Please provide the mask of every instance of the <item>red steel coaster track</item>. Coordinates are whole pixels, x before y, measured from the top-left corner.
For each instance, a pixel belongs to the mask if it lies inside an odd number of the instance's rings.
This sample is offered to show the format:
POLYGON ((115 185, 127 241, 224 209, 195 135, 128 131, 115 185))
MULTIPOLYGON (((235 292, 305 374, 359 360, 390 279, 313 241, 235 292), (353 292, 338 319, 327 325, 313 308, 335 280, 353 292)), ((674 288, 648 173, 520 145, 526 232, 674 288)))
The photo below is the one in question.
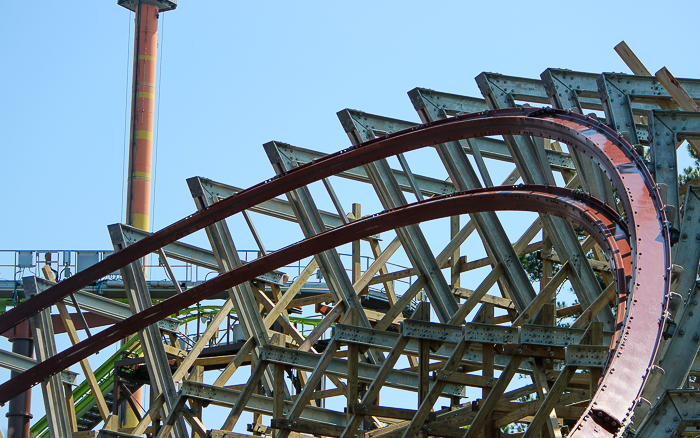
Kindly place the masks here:
POLYGON ((616 212, 596 199, 561 188, 541 186, 499 187, 469 191, 410 205, 363 219, 302 241, 230 271, 131 317, 33 367, 15 379, 0 385, 0 402, 4 402, 50 376, 124 337, 192 304, 278 267, 368 235, 423 221, 454 215, 493 210, 515 210, 534 211, 563 217, 588 231, 605 251, 614 268, 618 298, 617 329, 603 376, 586 411, 568 436, 577 437, 620 435, 628 423, 654 360, 663 328, 666 297, 669 291, 671 258, 668 229, 662 201, 649 171, 631 146, 614 131, 597 121, 578 114, 559 110, 520 108, 475 113, 435 122, 392 134, 330 155, 245 190, 167 227, 113 255, 21 304, 0 318, 0 333, 62 299, 69 294, 166 245, 257 204, 324 178, 390 156, 424 147, 462 139, 495 135, 524 135, 547 138, 562 142, 588 155, 606 172, 617 192, 626 223, 621 222, 616 212))

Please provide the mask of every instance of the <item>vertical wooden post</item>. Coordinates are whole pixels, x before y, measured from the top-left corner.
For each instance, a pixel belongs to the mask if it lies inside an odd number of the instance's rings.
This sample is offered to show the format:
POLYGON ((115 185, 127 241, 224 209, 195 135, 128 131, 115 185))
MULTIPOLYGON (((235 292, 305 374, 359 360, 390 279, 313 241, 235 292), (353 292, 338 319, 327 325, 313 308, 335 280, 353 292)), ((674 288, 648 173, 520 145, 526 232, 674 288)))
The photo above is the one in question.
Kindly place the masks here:
MULTIPOLYGON (((202 418, 202 412, 203 408, 201 400, 191 399, 190 403, 192 414, 200 419, 202 418)), ((195 366, 189 377, 189 381, 190 380, 197 382, 203 382, 204 366, 195 366)), ((191 433, 192 438, 207 438, 200 435, 193 429, 191 433)))
MULTIPOLYGON (((361 241, 352 241, 352 284, 356 283, 361 277, 361 241)), ((361 218, 361 204, 353 203, 352 206, 352 213, 356 221, 361 218)))
POLYGON ((78 430, 76 414, 75 409, 75 404, 74 400, 72 387, 70 384, 64 383, 64 387, 65 399, 67 407, 69 420, 72 433, 73 432, 77 432, 78 430))
MULTIPOLYGON (((540 290, 543 290, 545 286, 549 283, 553 275, 553 263, 545 257, 541 258, 542 262, 542 277, 540 281, 540 290)), ((542 252, 548 254, 552 254, 552 243, 550 238, 547 234, 545 230, 542 231, 543 237, 544 248, 542 252)))
MULTIPOLYGON (((460 262, 460 249, 458 246, 451 258, 452 260, 450 265, 451 269, 452 288, 460 287, 460 273, 461 273, 459 264, 460 262)), ((454 239, 460 231, 460 216, 452 216, 450 219, 450 240, 454 239)))
MULTIPOLYGON (((273 368, 273 382, 274 386, 273 395, 273 420, 280 420, 284 419, 284 410, 285 384, 284 377, 285 369, 283 364, 275 364, 273 368)), ((271 344, 284 347, 286 335, 274 335, 271 340, 271 344)), ((261 435, 259 431, 261 428, 254 428, 254 435, 261 435)), ((280 432, 278 430, 275 435, 280 432)))

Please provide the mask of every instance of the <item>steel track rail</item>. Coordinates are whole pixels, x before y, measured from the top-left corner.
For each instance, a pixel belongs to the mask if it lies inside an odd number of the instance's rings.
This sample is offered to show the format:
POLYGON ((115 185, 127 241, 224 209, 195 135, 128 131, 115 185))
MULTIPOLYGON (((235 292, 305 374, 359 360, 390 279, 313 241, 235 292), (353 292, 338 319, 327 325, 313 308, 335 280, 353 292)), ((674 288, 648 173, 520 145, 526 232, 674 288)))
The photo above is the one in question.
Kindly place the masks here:
POLYGON ((358 239, 359 237, 394 229, 398 227, 444 217, 490 210, 495 211, 530 211, 555 215, 565 218, 578 225, 591 234, 606 252, 612 262, 618 283, 624 287, 630 268, 628 236, 625 224, 620 221, 617 213, 596 199, 563 188, 533 185, 518 187, 498 187, 461 192, 409 205, 365 218, 306 239, 232 270, 136 314, 71 347, 52 357, 51 361, 42 362, 26 371, 17 378, 0 385, 0 402, 5 402, 17 391, 24 391, 49 376, 69 367, 84 358, 151 324, 224 290, 254 278, 260 270, 269 270, 270 266, 282 266, 358 239))
MULTIPOLYGON (((101 262, 20 305, 0 318, 0 332, 6 330, 35 313, 50 306, 70 293, 165 245, 263 201, 329 176, 388 156, 455 140, 494 135, 527 135, 550 138, 564 143, 590 156, 607 173, 618 193, 629 226, 631 263, 629 300, 622 300, 618 306, 618 325, 620 335, 613 346, 615 353, 587 412, 574 429, 571 436, 612 436, 628 423, 654 357, 663 328, 663 313, 669 288, 670 248, 663 205, 652 178, 640 158, 620 136, 608 127, 581 115, 558 110, 541 110, 520 108, 475 113, 435 122, 392 134, 330 155, 255 186, 188 217, 113 255, 101 262), (626 381, 616 379, 621 373, 626 381)), ((0 399, 6 398, 7 383, 0 387, 0 399)), ((55 357, 84 348, 78 344, 55 357)), ((202 291, 210 287, 202 285, 202 291)))

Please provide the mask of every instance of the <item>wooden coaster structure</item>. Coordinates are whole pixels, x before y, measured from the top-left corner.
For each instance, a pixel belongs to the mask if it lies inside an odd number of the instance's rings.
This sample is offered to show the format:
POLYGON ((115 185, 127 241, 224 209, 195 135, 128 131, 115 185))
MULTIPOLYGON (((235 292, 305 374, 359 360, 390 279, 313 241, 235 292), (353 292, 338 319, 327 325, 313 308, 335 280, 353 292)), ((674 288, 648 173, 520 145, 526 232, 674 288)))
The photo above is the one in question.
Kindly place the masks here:
POLYGON ((60 371, 81 362, 105 424, 98 436, 248 437, 234 431, 244 410, 256 414, 247 429, 252 435, 357 437, 430 436, 452 437, 541 436, 677 436, 700 422, 700 393, 692 388, 699 342, 696 275, 700 254, 700 187, 678 185, 676 149, 683 140, 700 136, 700 80, 675 79, 664 69, 652 77, 624 46, 617 47, 636 75, 587 73, 548 68, 538 80, 483 72, 476 78, 483 99, 416 88, 408 93, 422 125, 348 109, 337 114, 353 146, 329 155, 273 141, 263 145, 277 176, 246 190, 200 178, 187 180, 198 212, 153 234, 118 225, 108 227, 117 253, 58 284, 31 276, 23 279, 27 300, 0 317, 0 332, 29 318, 34 333, 38 363, 0 386, 1 403, 41 383, 47 413, 47 432, 52 436, 78 436, 76 413, 60 371), (134 429, 119 430, 85 358, 131 333, 138 333, 154 398, 134 429), (49 309, 74 294, 85 311, 82 288, 120 268, 131 315, 111 313, 120 322, 81 341, 73 327, 70 348, 57 352, 49 309), (139 259, 157 252, 166 263, 202 249, 184 248, 177 240, 202 228, 207 231, 219 276, 153 306, 139 259), (226 290, 228 298, 195 345, 181 352, 170 335, 166 317, 226 290), (203 383, 201 352, 233 309, 248 340, 219 370, 213 384, 203 383), (274 252, 267 252, 247 210, 298 222, 307 239, 274 252), (372 184, 386 212, 361 218, 359 207, 347 216, 330 182, 331 176, 372 184), (241 262, 225 217, 244 214, 260 247, 260 259, 241 262), (412 173, 404 153, 421 148, 435 148, 451 179, 445 181, 412 173), (310 335, 303 336, 288 319, 290 306, 324 304, 326 315, 310 335), (534 211, 540 216, 514 244, 494 211, 534 211), (433 253, 418 223, 450 217, 450 242, 437 256, 433 253), (315 256, 286 292, 266 274, 291 262, 315 256), (318 268, 327 282, 329 295, 302 302, 295 300, 298 290, 318 268), (540 251, 543 267, 539 293, 535 290, 518 257, 540 251), (366 309, 359 297, 373 284, 382 284, 390 307, 382 311, 366 309), (323 181, 337 213, 320 212, 307 185, 323 181), (463 256, 460 245, 476 230, 488 256, 474 261, 463 256), (411 401, 399 406, 386 406, 380 392, 387 387, 413 393, 411 401), (556 290, 568 280, 580 304, 556 309, 556 290), (512 171, 501 185, 494 184, 487 164, 493 160, 510 163, 512 171), (210 405, 227 407, 230 413, 216 424, 203 424, 201 411, 210 405), (389 273, 385 263, 402 247, 413 267, 389 273), (493 270, 478 285, 463 285, 459 274, 486 266, 493 270), (368 241, 375 261, 363 273, 358 262, 361 239, 368 241), (335 248, 353 242, 353 265, 349 276, 335 248), (401 296, 391 281, 412 276, 417 278, 401 296), (397 238, 382 249, 377 234, 395 229, 397 238), (226 387, 234 373, 248 373, 245 386, 226 387), (345 409, 323 408, 317 401, 339 397, 345 409), (570 327, 557 326, 558 318, 577 315, 570 327), (402 170, 391 169, 386 158, 397 156, 402 170), (414 309, 409 306, 421 290, 426 296, 414 309), (408 204, 405 193, 412 193, 420 202, 408 204))

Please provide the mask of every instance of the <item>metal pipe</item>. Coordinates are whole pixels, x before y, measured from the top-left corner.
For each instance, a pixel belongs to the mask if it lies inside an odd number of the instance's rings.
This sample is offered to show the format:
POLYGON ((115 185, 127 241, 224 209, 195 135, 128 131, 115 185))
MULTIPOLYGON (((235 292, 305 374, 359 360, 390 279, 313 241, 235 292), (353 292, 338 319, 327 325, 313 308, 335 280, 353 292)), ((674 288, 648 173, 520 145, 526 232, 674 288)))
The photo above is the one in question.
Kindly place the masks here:
MULTIPOLYGON (((7 414, 8 422, 7 434, 8 438, 30 438, 30 420, 34 417, 31 413, 31 391, 27 391, 20 394, 16 397, 10 400, 7 414)), ((12 352, 28 357, 33 357, 33 343, 28 320, 14 327, 12 335, 9 340, 12 342, 12 352)), ((14 379, 22 373, 15 371, 11 371, 11 379, 14 379)))

